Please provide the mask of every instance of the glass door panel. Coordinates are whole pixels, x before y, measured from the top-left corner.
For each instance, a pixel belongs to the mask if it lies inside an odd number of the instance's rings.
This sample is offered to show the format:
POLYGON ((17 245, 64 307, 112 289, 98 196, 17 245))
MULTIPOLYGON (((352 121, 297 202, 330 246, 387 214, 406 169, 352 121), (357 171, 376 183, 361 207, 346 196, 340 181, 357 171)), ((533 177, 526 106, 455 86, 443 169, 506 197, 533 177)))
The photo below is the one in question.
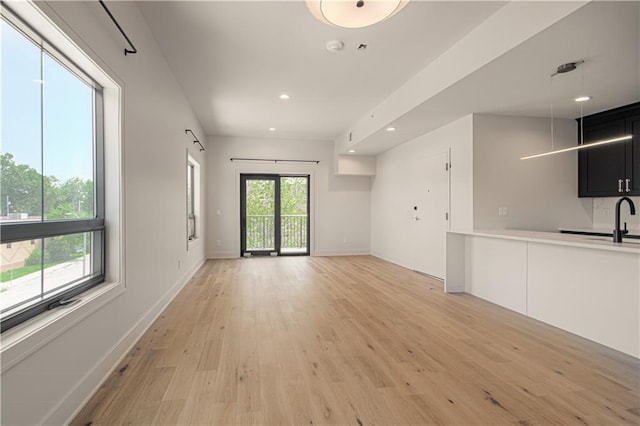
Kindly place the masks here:
POLYGON ((242 176, 243 197, 242 201, 243 253, 261 254, 269 254, 276 251, 276 179, 272 177, 264 177, 242 176))
POLYGON ((280 176, 280 199, 281 213, 280 217, 281 251, 282 254, 309 254, 309 228, 308 224, 309 198, 309 176, 280 176))
POLYGON ((271 175, 241 174, 241 256, 264 255, 309 255, 310 228, 309 223, 309 175, 271 175))

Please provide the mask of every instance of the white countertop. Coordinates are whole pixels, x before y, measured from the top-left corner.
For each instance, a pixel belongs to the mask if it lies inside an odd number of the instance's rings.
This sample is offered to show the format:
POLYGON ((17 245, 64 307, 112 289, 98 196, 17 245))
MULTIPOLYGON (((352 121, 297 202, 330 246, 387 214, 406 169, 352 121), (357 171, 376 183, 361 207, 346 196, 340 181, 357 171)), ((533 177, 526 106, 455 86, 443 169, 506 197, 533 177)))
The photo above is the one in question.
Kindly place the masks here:
POLYGON ((484 230, 462 231, 447 231, 450 233, 493 238, 497 238, 515 240, 558 245, 622 252, 636 254, 640 255, 640 240, 634 239, 630 239, 622 243, 615 243, 608 237, 602 237, 585 235, 565 234, 558 232, 547 232, 507 229, 503 230, 484 230))
MULTIPOLYGON (((593 233, 602 233, 612 235, 613 233, 613 229, 599 228, 581 228, 565 227, 561 227, 557 230, 562 231, 593 233)), ((640 230, 636 229, 629 229, 629 235, 640 236, 640 230)))

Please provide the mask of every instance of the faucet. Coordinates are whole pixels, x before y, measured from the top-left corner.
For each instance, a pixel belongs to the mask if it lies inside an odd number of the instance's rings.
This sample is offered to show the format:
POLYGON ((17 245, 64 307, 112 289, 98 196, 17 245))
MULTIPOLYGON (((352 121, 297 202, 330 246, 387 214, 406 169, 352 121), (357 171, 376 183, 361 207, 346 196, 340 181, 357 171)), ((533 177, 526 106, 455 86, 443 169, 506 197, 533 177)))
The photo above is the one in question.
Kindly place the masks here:
POLYGON ((626 196, 619 199, 616 204, 615 209, 615 228, 613 232, 613 242, 619 243, 623 243, 623 235, 628 234, 627 226, 626 222, 623 230, 620 229, 620 208, 623 201, 627 201, 630 207, 630 214, 635 216, 635 206, 632 200, 626 196))

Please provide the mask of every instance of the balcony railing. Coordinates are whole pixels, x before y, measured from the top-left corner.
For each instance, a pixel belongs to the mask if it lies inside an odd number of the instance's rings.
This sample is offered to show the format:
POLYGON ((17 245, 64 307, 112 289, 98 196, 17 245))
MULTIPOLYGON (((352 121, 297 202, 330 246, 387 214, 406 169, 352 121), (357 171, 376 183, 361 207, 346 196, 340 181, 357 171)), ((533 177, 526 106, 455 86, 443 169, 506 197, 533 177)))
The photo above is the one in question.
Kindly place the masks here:
MULTIPOLYGON (((247 236, 246 246, 248 251, 267 250, 275 250, 275 243, 274 239, 275 233, 274 215, 247 215, 246 238, 247 236)), ((281 215, 281 249, 297 249, 301 250, 307 248, 307 215, 281 215)))

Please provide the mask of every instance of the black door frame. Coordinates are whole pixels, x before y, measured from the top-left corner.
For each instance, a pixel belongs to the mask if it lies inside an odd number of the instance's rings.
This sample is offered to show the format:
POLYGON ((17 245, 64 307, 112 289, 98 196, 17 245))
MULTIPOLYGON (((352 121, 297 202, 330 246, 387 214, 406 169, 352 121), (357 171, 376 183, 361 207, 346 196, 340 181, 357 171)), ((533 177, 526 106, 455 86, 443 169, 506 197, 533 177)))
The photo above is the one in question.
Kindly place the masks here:
POLYGON ((267 256, 273 253, 278 256, 309 256, 311 244, 310 237, 310 224, 311 220, 310 211, 310 184, 311 176, 308 174, 277 174, 255 173, 240 173, 240 215, 241 249, 240 255, 242 258, 246 254, 252 255, 267 256), (274 250, 252 250, 248 251, 246 247, 246 184, 247 180, 273 180, 274 182, 274 241, 274 250), (307 219, 306 229, 307 239, 306 252, 282 254, 281 246, 281 177, 301 177, 307 179, 307 201, 306 205, 307 219))

